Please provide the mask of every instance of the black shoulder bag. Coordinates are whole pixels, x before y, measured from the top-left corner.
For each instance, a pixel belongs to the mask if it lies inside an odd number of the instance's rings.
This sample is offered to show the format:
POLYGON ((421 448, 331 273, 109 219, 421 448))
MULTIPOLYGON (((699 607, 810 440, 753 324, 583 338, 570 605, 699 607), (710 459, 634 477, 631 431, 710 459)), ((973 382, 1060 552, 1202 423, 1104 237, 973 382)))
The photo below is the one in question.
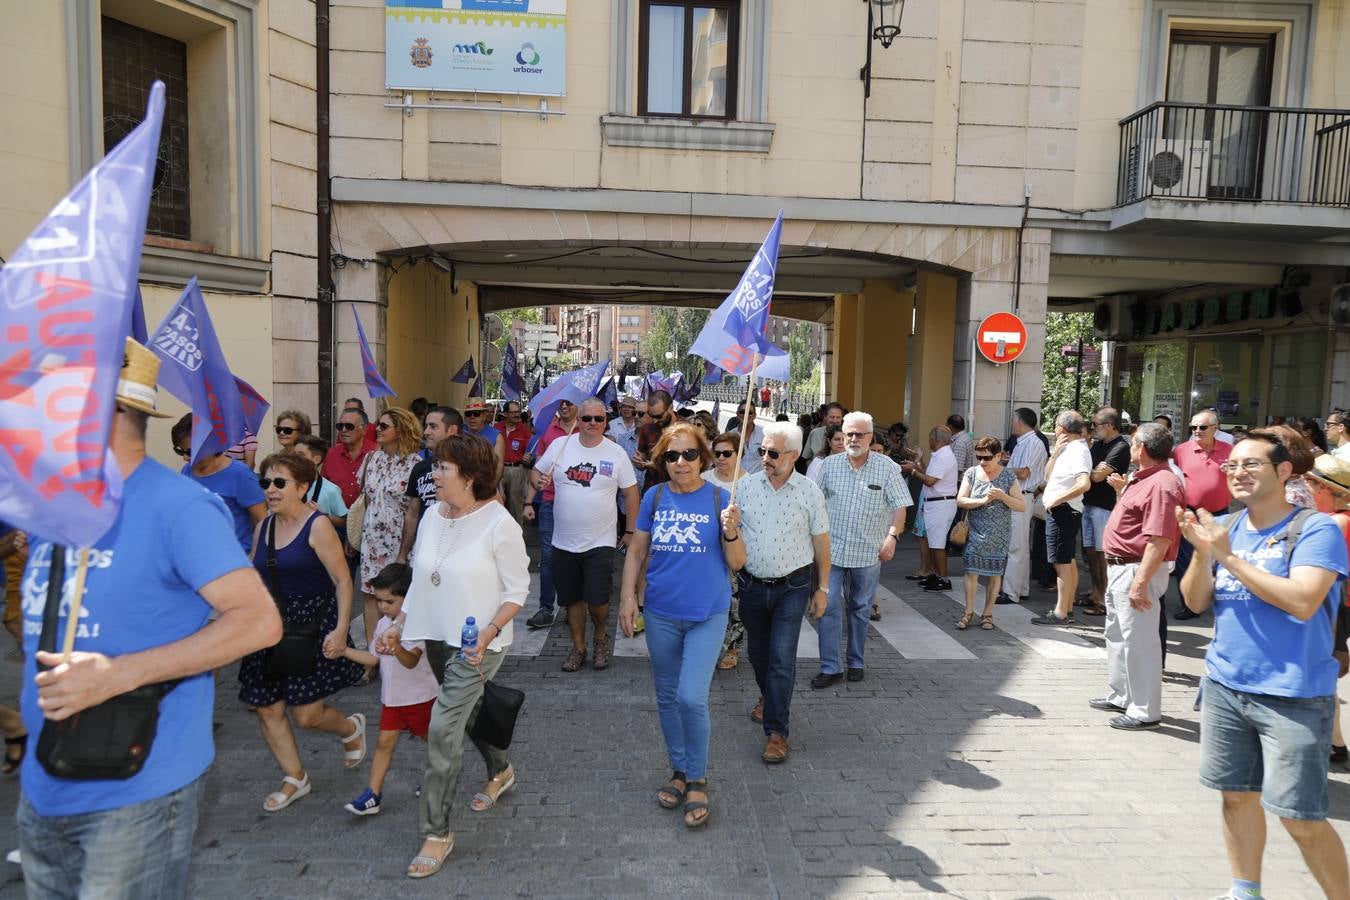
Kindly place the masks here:
MULTIPOLYGON (((44 720, 36 751, 37 758, 47 773, 56 778, 71 780, 126 780, 141 771, 150 753, 157 731, 160 700, 180 682, 176 680, 147 685, 117 696, 60 721, 44 720)), ((55 653, 65 576, 65 547, 53 545, 49 572, 49 580, 39 650, 55 653)))
POLYGON ((299 677, 308 676, 314 672, 321 639, 321 624, 317 616, 305 622, 286 619, 279 581, 275 542, 276 516, 272 515, 267 519, 266 538, 266 563, 267 585, 283 621, 283 635, 276 645, 271 648, 268 661, 268 674, 274 678, 299 677))

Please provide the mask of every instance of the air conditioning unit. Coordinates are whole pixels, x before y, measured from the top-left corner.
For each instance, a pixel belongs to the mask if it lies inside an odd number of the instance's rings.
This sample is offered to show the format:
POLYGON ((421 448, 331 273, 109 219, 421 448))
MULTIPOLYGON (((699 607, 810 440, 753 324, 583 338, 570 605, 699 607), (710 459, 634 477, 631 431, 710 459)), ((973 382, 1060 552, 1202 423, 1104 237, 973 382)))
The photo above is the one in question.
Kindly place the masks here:
POLYGON ((1134 337, 1135 327, 1135 318, 1134 311, 1137 298, 1133 295, 1118 295, 1103 299, 1094 307, 1094 339, 1100 341, 1128 341, 1134 337))
POLYGON ((1127 149, 1125 181, 1128 193, 1127 202, 1132 202, 1143 197, 1172 197, 1194 199, 1207 198, 1211 155, 1211 141, 1158 138, 1150 146, 1134 145, 1127 149))

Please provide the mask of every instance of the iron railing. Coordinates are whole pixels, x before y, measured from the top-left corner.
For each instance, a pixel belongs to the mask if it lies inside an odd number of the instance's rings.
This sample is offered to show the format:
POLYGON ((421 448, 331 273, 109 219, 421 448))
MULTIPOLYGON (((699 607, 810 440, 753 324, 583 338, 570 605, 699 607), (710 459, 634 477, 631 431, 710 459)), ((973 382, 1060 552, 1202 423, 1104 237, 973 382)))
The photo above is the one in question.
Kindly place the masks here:
POLYGON ((1116 206, 1151 198, 1261 202, 1350 207, 1350 110, 1302 109, 1171 102, 1158 102, 1120 121, 1120 140, 1116 206))

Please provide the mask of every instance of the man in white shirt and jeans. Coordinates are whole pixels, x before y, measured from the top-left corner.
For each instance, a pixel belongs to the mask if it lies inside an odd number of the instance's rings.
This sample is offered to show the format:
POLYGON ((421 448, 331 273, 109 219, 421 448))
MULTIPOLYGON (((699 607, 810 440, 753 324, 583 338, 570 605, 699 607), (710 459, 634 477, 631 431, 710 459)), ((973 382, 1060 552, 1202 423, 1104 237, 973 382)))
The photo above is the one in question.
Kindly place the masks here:
POLYGON ((559 602, 566 610, 573 645, 562 671, 577 672, 586 658, 585 640, 587 609, 594 628, 594 669, 608 667, 613 639, 606 632, 610 598, 613 586, 613 564, 618 510, 615 496, 623 491, 627 529, 618 543, 626 549, 637 516, 639 499, 634 469, 625 449, 605 437, 607 418, 604 402, 594 396, 580 404, 576 434, 552 442, 534 469, 535 488, 542 489, 552 482, 555 488, 552 569, 559 602))
POLYGON ((1054 611, 1030 620, 1037 625, 1064 625, 1073 621, 1073 604, 1078 581, 1076 545, 1081 526, 1083 505, 1082 496, 1091 486, 1091 457, 1087 439, 1087 423, 1078 412, 1070 410, 1061 413, 1056 419, 1056 439, 1053 451, 1046 465, 1043 502, 1047 512, 1046 529, 1047 558, 1057 575, 1057 601, 1054 611))

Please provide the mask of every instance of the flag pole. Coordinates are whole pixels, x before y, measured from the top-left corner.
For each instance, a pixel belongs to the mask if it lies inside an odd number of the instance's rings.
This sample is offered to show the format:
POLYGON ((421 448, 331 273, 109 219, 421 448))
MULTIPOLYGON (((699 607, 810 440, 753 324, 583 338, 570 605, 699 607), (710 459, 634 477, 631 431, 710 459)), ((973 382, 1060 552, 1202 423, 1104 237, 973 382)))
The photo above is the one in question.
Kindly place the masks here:
POLYGON ((68 663, 72 654, 82 606, 82 601, 88 569, 90 553, 88 548, 82 548, 79 552, 79 556, 73 589, 73 596, 67 614, 67 624, 64 636, 61 663, 68 663))
MULTIPOLYGON (((755 353, 752 358, 752 366, 748 378, 749 385, 745 409, 745 413, 742 417, 740 424, 740 430, 741 438, 738 442, 734 473, 740 471, 748 436, 746 430, 746 424, 745 420, 749 413, 753 399, 753 395, 757 365, 763 354, 755 353)), ((730 504, 734 505, 736 501, 737 486, 739 482, 739 477, 734 477, 731 488, 730 504)))

